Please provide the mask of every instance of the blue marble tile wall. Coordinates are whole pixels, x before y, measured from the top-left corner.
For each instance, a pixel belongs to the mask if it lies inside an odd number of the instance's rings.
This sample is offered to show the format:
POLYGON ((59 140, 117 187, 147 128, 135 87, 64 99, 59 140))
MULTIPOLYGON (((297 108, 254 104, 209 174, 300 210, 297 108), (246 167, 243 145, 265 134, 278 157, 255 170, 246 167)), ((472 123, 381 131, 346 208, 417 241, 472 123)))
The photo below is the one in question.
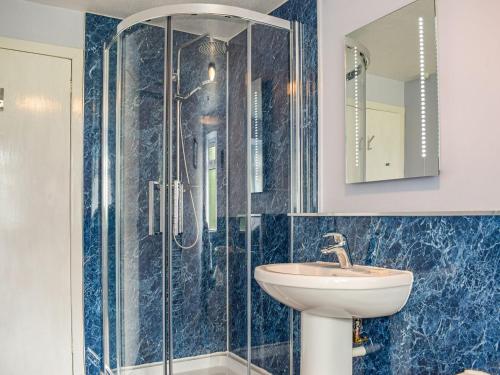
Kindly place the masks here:
MULTIPOLYGON (((134 342, 123 342, 124 365, 142 364, 160 360, 162 351, 161 328, 161 270, 161 254, 155 254, 159 248, 157 238, 149 239, 145 234, 145 190, 138 185, 147 186, 147 180, 158 180, 161 147, 159 143, 161 139, 163 56, 163 34, 153 28, 141 26, 128 33, 124 45, 125 66, 124 123, 128 125, 123 133, 125 155, 134 156, 128 162, 124 160, 124 171, 135 183, 128 186, 124 191, 128 209, 125 233, 142 233, 141 239, 129 237, 125 242, 132 245, 125 249, 124 282, 136 282, 136 295, 127 294, 124 298, 130 302, 137 301, 142 312, 136 322, 127 320, 122 322, 127 337, 141 337, 141 347, 133 353, 134 342), (133 210, 130 203, 136 201, 138 210, 133 210), (133 160, 138 155, 145 160, 133 160)), ((174 293, 174 317, 175 357, 186 356, 224 350, 226 338, 225 329, 225 304, 224 264, 219 261, 223 259, 219 246, 225 242, 225 236, 216 235, 226 231, 223 217, 218 224, 219 232, 210 234, 211 241, 199 241, 204 245, 210 246, 211 257, 205 257, 202 263, 210 266, 210 272, 204 269, 193 272, 193 267, 200 263, 199 254, 193 258, 186 255, 174 258, 174 293), (203 293, 215 278, 218 289, 217 295, 203 293), (194 281, 198 288, 190 288, 189 281, 194 281), (191 319, 196 311, 202 319, 191 319), (193 290, 197 291, 198 298, 194 298, 193 290), (183 293, 187 290, 191 291, 187 296, 183 293), (205 280, 199 284, 199 278, 205 280), (198 322, 194 328, 192 322, 198 322)), ((100 271, 100 211, 96 211, 93 218, 98 221, 96 232, 86 243, 92 250, 92 270, 86 260, 86 273, 92 276, 86 284, 86 294, 93 292, 92 298, 86 298, 86 308, 93 307, 87 314, 86 325, 87 343, 97 342, 91 349, 102 357, 102 329, 100 271)), ((85 144, 94 151, 96 173, 93 184, 88 184, 86 191, 99 186, 100 130, 100 101, 102 97, 102 45, 107 36, 103 35, 103 39, 92 43, 99 60, 99 71, 93 71, 92 83, 97 94, 94 98, 86 96, 86 113, 96 117, 92 129, 88 128, 90 122, 86 122, 86 132, 95 138, 85 144)), ((94 28, 102 33, 102 25, 110 24, 110 18, 88 15, 87 35, 92 37, 94 28)), ((114 274, 114 256, 113 225, 111 225, 109 241, 110 275, 114 274)), ((189 86, 198 82, 200 74, 190 77, 188 66, 183 81, 189 86)), ((200 116, 193 108, 201 103, 193 103, 184 110, 196 122, 200 116)), ((220 87, 225 87, 225 73, 222 62, 218 61, 220 87)), ((207 62, 196 61, 196 73, 206 73, 207 62)), ((219 213, 225 213, 223 189, 219 189, 219 213)), ((90 193, 86 200, 89 206, 98 207, 100 202, 90 193)), ((193 128, 187 125, 186 143, 193 139, 193 128)), ((223 152, 225 134, 221 127, 219 147, 223 152)), ((175 39, 179 44, 190 38, 176 33, 175 39)), ((212 111, 202 103, 200 107, 204 115, 210 115, 212 111)), ((110 131, 110 151, 114 145, 114 132, 110 131)), ((194 61, 195 51, 191 51, 191 56, 186 56, 186 61, 194 61)), ((198 159, 203 159, 203 143, 198 152, 198 159)), ((109 35, 113 33, 117 21, 113 20, 109 35)), ((111 338, 112 364, 115 339, 111 338)), ((226 123, 222 117, 216 127, 226 123)), ((87 64, 93 62, 87 52, 87 64)), ((219 181, 224 184, 225 176, 220 176, 219 181)), ((110 218, 114 212, 113 204, 110 208, 110 218)), ((203 97, 206 104, 210 101, 210 97, 203 97)), ((225 96, 218 101, 225 104, 225 96)), ((115 171, 111 163, 111 175, 115 171)), ((204 137, 199 134, 200 143, 204 137)), ((99 361, 95 365, 98 372, 99 361)), ((209 124, 206 129, 215 127, 209 124)), ((87 83, 87 89, 93 86, 87 83)), ((110 304, 112 313, 114 305, 110 304)), ((110 120, 114 118, 110 112, 110 120)), ((195 164, 190 160, 189 165, 195 164)))
POLYGON ((163 356, 163 276, 162 235, 148 236, 148 182, 161 180, 163 153, 163 116, 164 46, 164 29, 147 25, 136 25, 125 32, 122 38, 122 50, 121 131, 120 135, 121 151, 121 173, 123 180, 121 187, 122 200, 120 208, 121 218, 121 242, 120 274, 121 326, 121 340, 122 366, 130 366, 161 361, 163 356))
POLYGON ((317 163, 318 157, 318 50, 317 27, 317 0, 289 0, 271 13, 274 16, 293 21, 299 21, 303 26, 303 40, 302 44, 303 64, 303 82, 304 92, 303 96, 304 134, 304 149, 302 157, 305 168, 304 169, 303 181, 309 184, 304 183, 304 200, 306 212, 316 212, 318 207, 317 203, 318 179, 318 167, 317 163))
POLYGON ((84 209, 83 245, 84 257, 84 303, 85 345, 85 358, 86 374, 91 375, 96 375, 100 373, 102 354, 102 310, 101 261, 101 209, 100 205, 101 147, 101 132, 103 53, 104 42, 110 39, 114 33, 119 20, 90 14, 86 14, 85 27, 85 60, 84 83, 84 170, 83 185, 84 195, 83 199, 84 209))
MULTIPOLYGON (((163 88, 163 32, 159 28, 139 26, 127 33, 124 44, 124 83, 123 98, 124 102, 122 144, 125 156, 122 160, 123 170, 130 182, 123 190, 125 203, 122 207, 124 218, 123 237, 127 246, 123 249, 125 255, 121 262, 126 277, 122 277, 124 305, 136 304, 139 316, 135 321, 123 320, 122 325, 126 337, 141 337, 139 349, 137 340, 123 340, 123 365, 134 365, 160 360, 162 355, 161 303, 162 281, 161 272, 162 268, 159 237, 147 238, 146 202, 147 198, 144 187, 149 180, 157 180, 161 170, 157 160, 162 151, 161 146, 163 88)), ((100 158, 100 140, 101 126, 100 122, 102 93, 102 47, 105 40, 109 40, 118 21, 110 18, 87 14, 86 40, 97 33, 102 40, 88 42, 86 48, 86 77, 91 76, 86 84, 85 132, 94 136, 91 141, 86 142, 86 146, 92 150, 93 157, 100 158), (103 33, 104 26, 109 26, 107 34, 103 33), (90 96, 89 87, 94 91, 94 97, 90 96)), ((102 359, 102 312, 100 260, 101 256, 100 227, 92 238, 85 237, 85 249, 91 249, 95 264, 91 269, 85 259, 85 273, 92 280, 85 284, 85 294, 93 290, 93 297, 85 300, 85 311, 89 311, 85 329, 87 346, 102 359), (88 345, 94 341, 99 342, 94 348, 88 345), (92 330, 90 324, 94 324, 100 331, 92 330)), ((114 195, 110 194, 108 243, 110 296, 110 357, 112 367, 116 364, 115 306, 114 209, 114 195)), ((109 165, 110 175, 114 176, 114 148, 115 144, 114 115, 116 52, 115 47, 111 50, 109 138, 110 160, 109 165)), ((96 173, 93 183, 85 186, 85 206, 94 207, 96 220, 100 220, 100 170, 96 173)), ((85 177, 90 175, 89 167, 85 167, 85 177)), ((109 188, 114 192, 114 177, 109 188)), ((87 368, 88 374, 98 370, 87 368)))
MULTIPOLYGON (((290 105, 288 91, 290 69, 289 62, 289 32, 261 25, 254 25, 252 29, 252 80, 260 79, 262 83, 262 122, 263 144, 263 191, 252 193, 251 199, 252 227, 251 253, 252 257, 251 271, 252 275, 256 267, 263 264, 290 262, 289 238, 290 238, 288 214, 290 207, 290 183, 289 179, 290 161, 290 105)), ((289 374, 289 327, 290 314, 288 309, 267 295, 252 277, 251 288, 251 327, 252 363, 269 371, 274 374, 289 374)))
MULTIPOLYGON (((160 179, 162 157, 163 79, 163 29, 141 25, 127 32, 123 44, 124 77, 122 99, 126 104, 123 108, 122 148, 124 152, 122 168, 128 182, 123 190, 125 203, 122 207, 123 217, 124 255, 121 260, 123 305, 139 309, 136 319, 125 319, 121 322, 124 335, 122 342, 123 365, 135 365, 160 361, 162 357, 162 264, 160 237, 147 237, 147 181, 160 179)), ((204 223, 205 203, 201 194, 195 195, 203 235, 194 251, 181 251, 174 247, 174 296, 174 357, 182 357, 226 350, 225 254, 220 246, 225 244, 225 171, 224 167, 225 127, 225 92, 219 88, 225 88, 225 58, 216 60, 218 69, 217 84, 209 86, 209 91, 187 103, 184 110, 186 161, 189 166, 200 165, 190 169, 193 185, 203 180, 194 169, 204 170, 205 132, 217 130, 220 161, 218 168, 218 223, 216 232, 208 232, 204 223), (196 154, 191 146, 196 137, 200 143, 196 154), (199 314, 198 319, 193 319, 194 313, 199 314)), ((85 331, 88 353, 87 374, 99 373, 102 362, 101 230, 100 187, 101 181, 100 160, 103 45, 114 33, 118 20, 87 13, 86 21, 85 150, 85 287, 85 331)), ((110 344, 111 366, 116 365, 114 284, 114 194, 110 194, 108 253, 109 259, 111 331, 110 344)), ((190 90, 206 79, 208 58, 201 55, 196 48, 183 55, 183 78, 184 90, 190 90)), ((111 55, 109 136, 111 191, 114 192, 114 149, 115 145, 114 116, 116 52, 113 48, 111 55)), ((174 32, 174 53, 180 44, 194 37, 186 33, 174 32)), ((192 220, 192 208, 186 204, 185 222, 192 220)), ((191 224, 183 237, 190 237, 191 224)), ((190 238, 178 238, 184 242, 190 238)), ((184 201, 189 202, 187 194, 184 201)))
MULTIPOLYGON (((451 217, 294 217, 294 262, 332 260, 320 255, 323 233, 334 231, 347 235, 354 263, 410 270, 414 273, 414 285, 408 302, 402 311, 391 317, 364 320, 364 330, 373 342, 384 345, 380 351, 354 359, 354 374, 398 375, 403 374, 455 374, 472 367, 497 375, 500 368, 500 316, 497 308, 500 302, 500 216, 455 216, 451 217)), ((300 341, 297 314, 295 316, 294 343, 295 374, 299 373, 299 355, 300 341)))
MULTIPOLYGON (((250 271, 252 275, 256 266, 263 264, 290 261, 290 220, 286 215, 290 209, 289 156, 290 152, 289 133, 289 98, 287 92, 289 77, 288 35, 284 31, 257 25, 252 27, 252 80, 262 78, 264 186, 263 192, 251 194, 252 263, 250 271)), ((230 245, 229 266, 229 350, 247 359, 247 294, 246 234, 242 229, 244 225, 238 217, 247 213, 246 159, 239 151, 246 146, 246 121, 245 82, 243 78, 246 72, 246 31, 231 40, 229 44, 229 208, 230 221, 229 230, 230 245)), ((252 277, 250 322, 251 326, 251 362, 275 374, 287 374, 290 370, 290 311, 263 292, 252 277)), ((273 15, 291 20, 297 20, 304 23, 304 72, 306 92, 306 115, 310 121, 305 125, 310 132, 311 151, 315 156, 317 120, 317 48, 316 1, 300 1, 292 0, 276 10, 273 15)), ((316 179, 315 159, 313 155, 313 166, 310 178, 316 179)))
MULTIPOLYGON (((174 357, 182 357, 225 350, 228 341, 231 349, 245 358, 247 353, 246 266, 246 235, 241 230, 240 215, 246 213, 246 201, 239 195, 246 185, 246 163, 233 156, 241 153, 237 141, 246 142, 246 117, 240 119, 237 112, 229 122, 234 135, 229 134, 229 144, 237 146, 232 150, 225 150, 225 97, 219 87, 225 87, 225 62, 221 59, 216 62, 218 69, 218 83, 184 106, 186 160, 190 173, 199 178, 195 165, 202 165, 205 148, 203 140, 207 131, 217 130, 220 165, 218 169, 218 216, 216 233, 207 230, 204 218, 200 220, 202 239, 193 252, 174 246, 174 296, 174 357), (222 247, 225 243, 225 184, 228 184, 230 218, 228 224, 229 248, 228 265, 222 247), (231 289, 226 301, 225 271, 229 273, 231 289), (224 176, 222 166, 225 158, 229 158, 229 176, 224 176), (226 316, 226 302, 230 305, 230 317, 226 316), (197 142, 198 152, 193 151, 197 142), (200 319, 193 319, 194 312, 200 319)), ((145 192, 142 188, 150 180, 158 179, 161 148, 163 37, 161 31, 152 27, 138 26, 129 37, 129 48, 135 52, 127 55, 129 67, 125 76, 132 88, 124 114, 130 126, 125 142, 130 152, 140 149, 139 168, 131 160, 126 173, 133 178, 127 201, 128 212, 124 234, 130 243, 128 260, 121 264, 127 275, 132 292, 125 295, 129 302, 140 306, 137 321, 124 326, 130 337, 141 337, 140 345, 124 342, 124 365, 131 365, 153 362, 161 359, 162 342, 161 319, 161 258, 156 238, 144 237, 145 192)), ((102 364, 101 210, 100 204, 101 166, 101 121, 103 45, 114 33, 118 20, 87 13, 86 20, 85 99, 84 236, 85 341, 87 349, 87 374, 97 374, 102 364)), ((289 126, 283 116, 283 109, 288 106, 286 95, 275 95, 273 84, 269 81, 264 88, 265 120, 273 130, 265 145, 267 164, 265 171, 268 194, 252 195, 255 218, 252 222, 252 270, 258 264, 289 260, 288 177, 288 140, 283 128, 289 126)), ((254 362, 281 374, 289 362, 280 345, 288 340, 287 319, 288 311, 261 292, 254 281, 252 285, 252 337, 254 362), (269 328, 265 315, 270 313, 279 315, 279 324, 269 328)), ((305 25, 305 68, 308 81, 307 110, 311 119, 310 127, 313 135, 316 128, 316 2, 293 0, 273 12, 276 16, 303 21, 305 25)), ((270 44, 281 45, 275 33, 260 32, 265 43, 258 39, 259 27, 254 27, 254 64, 276 68, 277 80, 283 83, 285 70, 280 71, 281 65, 269 60, 270 44)), ((192 50, 184 62, 187 74, 183 84, 194 87, 205 79, 207 59, 201 60, 196 50, 192 50)), ((235 46, 242 35, 243 55, 235 58, 241 70, 232 76, 244 86, 245 37, 243 33, 231 41, 235 46)), ((109 230, 110 275, 114 275, 114 223, 111 219, 109 230)), ((236 95, 241 88, 229 86, 230 109, 239 107, 245 113, 245 101, 239 103, 236 95)), ((113 114, 114 106, 111 104, 109 141, 110 151, 114 149, 113 114)), ((204 196, 194 193, 200 219, 205 208, 204 196)), ((191 37, 183 32, 174 35, 175 48, 191 37)), ((188 196, 184 195, 186 221, 193 222, 188 196)), ((192 224, 180 239, 185 245, 193 235, 192 224)), ((115 362, 115 333, 111 332, 111 361, 115 362)), ((110 299, 114 300, 114 279, 110 278, 110 299)), ((110 196, 110 219, 114 214, 114 197, 110 196)), ((111 81, 110 102, 114 100, 114 85, 111 81)), ((109 163, 110 173, 114 176, 114 163, 109 163)), ((113 313, 115 306, 111 303, 109 307, 113 313)))
MULTIPOLYGON (((247 58, 247 30, 229 41, 229 186, 229 275, 229 350, 243 358, 248 358, 248 342, 250 338, 252 363, 275 373, 286 373, 288 364, 289 313, 287 308, 277 303, 264 293, 252 278, 251 285, 251 310, 248 314, 248 260, 245 216, 248 212, 248 190, 247 169, 249 165, 244 152, 247 146, 246 90, 247 58), (247 337, 247 325, 250 316, 251 337, 247 337), (267 318, 270 314, 278 319, 272 322, 267 318), (281 348, 280 354, 276 348, 281 348)), ((287 216, 289 193, 288 187, 289 149, 289 105, 287 93, 288 75, 288 36, 286 32, 259 25, 252 27, 252 80, 261 79, 262 85, 263 179, 263 191, 251 193, 251 200, 251 272, 258 265, 275 261, 288 262, 288 230, 289 226, 287 216), (272 55, 268 53, 269 49, 275 51, 272 55)))
POLYGON ((247 323, 248 314, 247 307, 247 244, 244 218, 247 213, 247 160, 240 150, 246 150, 247 145, 246 116, 247 108, 246 93, 247 51, 247 34, 246 30, 230 40, 228 44, 228 77, 229 81, 228 92, 228 143, 229 147, 227 155, 228 167, 227 185, 228 193, 228 280, 228 350, 246 359, 248 350, 247 323))
MULTIPOLYGON (((290 374, 290 326, 291 312, 287 307, 279 303, 264 292, 252 276, 251 292, 251 343, 252 347, 251 362, 275 375, 282 374, 290 374)), ((289 226, 290 220, 287 214, 260 214, 252 217, 252 275, 256 267, 263 264, 282 263, 290 263, 290 237, 289 226)))

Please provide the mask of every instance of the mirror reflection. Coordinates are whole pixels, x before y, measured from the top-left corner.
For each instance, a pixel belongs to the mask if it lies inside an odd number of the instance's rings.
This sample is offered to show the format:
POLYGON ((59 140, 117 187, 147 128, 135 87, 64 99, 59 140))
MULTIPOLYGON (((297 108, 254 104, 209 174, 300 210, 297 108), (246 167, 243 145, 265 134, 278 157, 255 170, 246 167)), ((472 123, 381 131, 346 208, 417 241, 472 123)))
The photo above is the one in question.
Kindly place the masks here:
POLYGON ((346 183, 354 183, 438 175, 439 138, 438 119, 437 72, 435 18, 435 0, 419 0, 411 4, 363 27, 346 36, 346 107, 345 111, 346 159, 346 183))

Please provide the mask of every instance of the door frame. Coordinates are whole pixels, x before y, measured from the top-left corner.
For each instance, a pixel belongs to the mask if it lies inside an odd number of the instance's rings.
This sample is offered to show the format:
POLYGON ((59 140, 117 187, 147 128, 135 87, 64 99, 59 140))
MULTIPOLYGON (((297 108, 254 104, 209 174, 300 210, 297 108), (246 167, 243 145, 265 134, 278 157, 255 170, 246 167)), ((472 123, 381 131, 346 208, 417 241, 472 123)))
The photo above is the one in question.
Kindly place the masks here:
POLYGON ((84 325, 83 302, 83 239, 82 235, 83 229, 83 50, 15 39, 0 37, 0 49, 4 49, 49 56, 70 60, 71 64, 70 132, 70 222, 71 296, 72 349, 73 375, 83 375, 85 371, 84 362, 84 325))

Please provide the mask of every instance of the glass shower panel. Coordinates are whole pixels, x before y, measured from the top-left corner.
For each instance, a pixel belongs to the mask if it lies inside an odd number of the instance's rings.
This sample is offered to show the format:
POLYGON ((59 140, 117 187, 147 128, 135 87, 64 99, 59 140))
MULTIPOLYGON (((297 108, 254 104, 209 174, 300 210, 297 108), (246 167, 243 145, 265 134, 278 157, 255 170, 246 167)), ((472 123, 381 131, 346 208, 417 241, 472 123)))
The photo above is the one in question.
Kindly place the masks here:
POLYGON ((177 374, 291 374, 291 312, 263 292, 253 278, 255 266, 290 261, 290 239, 288 213, 292 207, 290 186, 292 113, 291 103, 298 85, 290 83, 291 46, 289 30, 267 26, 233 17, 206 15, 169 15, 133 26, 120 33, 116 45, 107 50, 107 84, 105 100, 108 104, 108 125, 103 134, 103 173, 108 177, 103 186, 104 221, 108 234, 103 233, 105 282, 105 356, 110 372, 148 371, 177 374))
MULTIPOLYGON (((173 212, 172 228, 173 232, 171 248, 172 254, 172 332, 173 360, 225 351, 226 342, 225 297, 226 282, 225 243, 225 178, 226 170, 224 165, 226 116, 225 108, 226 96, 226 73, 225 42, 217 39, 215 35, 205 35, 208 31, 203 28, 198 17, 176 16, 172 18, 173 30, 173 63, 172 68, 175 79, 173 86, 172 160, 173 212), (223 214, 217 217, 213 219, 214 214, 223 214), (203 29, 195 30, 198 25, 203 29)), ((175 373, 180 371, 174 366, 175 373)))
POLYGON ((228 263, 228 289, 227 293, 228 315, 228 352, 237 358, 248 359, 249 345, 249 304, 248 291, 249 269, 248 264, 249 254, 247 250, 249 246, 249 240, 247 224, 249 220, 249 186, 247 182, 249 165, 247 160, 248 126, 247 96, 248 92, 247 78, 249 51, 248 45, 251 26, 242 31, 229 40, 228 45, 228 154, 227 162, 228 170, 228 209, 227 213, 228 227, 228 243, 227 247, 228 263))
POLYGON ((250 126, 249 153, 252 166, 249 184, 253 181, 260 181, 261 189, 252 189, 251 204, 251 363, 275 375, 290 373, 290 329, 291 311, 264 292, 253 278, 255 267, 264 264, 290 262, 290 230, 288 214, 290 210, 290 152, 291 126, 290 103, 292 92, 290 81, 290 31, 269 26, 256 24, 251 27, 251 51, 250 126))
POLYGON ((164 51, 165 29, 157 26, 139 24, 127 30, 119 38, 119 78, 117 135, 117 187, 116 191, 117 271, 117 347, 118 367, 122 369, 146 365, 156 366, 158 371, 163 369, 164 325, 164 257, 162 240, 161 197, 163 193, 164 113, 164 51))

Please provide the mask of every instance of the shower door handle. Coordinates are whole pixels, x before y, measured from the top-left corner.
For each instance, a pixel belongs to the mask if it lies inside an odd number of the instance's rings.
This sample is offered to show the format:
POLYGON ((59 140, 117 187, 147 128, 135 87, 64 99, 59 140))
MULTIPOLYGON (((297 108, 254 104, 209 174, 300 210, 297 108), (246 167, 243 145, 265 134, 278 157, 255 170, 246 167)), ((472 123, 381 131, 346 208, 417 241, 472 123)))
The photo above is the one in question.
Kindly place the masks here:
POLYGON ((160 208, 163 204, 163 189, 161 184, 157 181, 149 181, 148 184, 148 233, 150 236, 157 235, 162 233, 163 223, 163 215, 160 216, 160 226, 159 230, 156 230, 156 211, 155 213, 156 193, 158 189, 160 192, 160 208))

